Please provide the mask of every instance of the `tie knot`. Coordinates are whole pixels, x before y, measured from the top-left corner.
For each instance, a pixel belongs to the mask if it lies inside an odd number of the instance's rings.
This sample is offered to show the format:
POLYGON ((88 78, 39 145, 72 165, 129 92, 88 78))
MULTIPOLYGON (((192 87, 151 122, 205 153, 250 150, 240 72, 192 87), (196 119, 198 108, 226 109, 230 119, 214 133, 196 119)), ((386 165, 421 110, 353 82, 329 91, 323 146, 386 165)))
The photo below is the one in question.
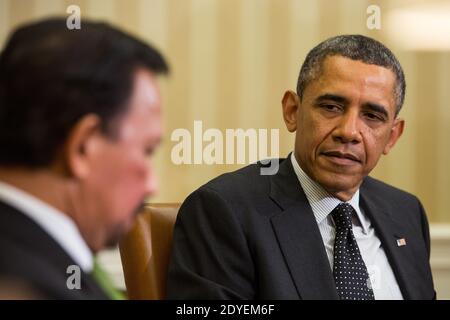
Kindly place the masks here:
POLYGON ((340 229, 352 229, 352 217, 354 210, 352 206, 350 204, 346 203, 340 203, 332 212, 332 214, 336 227, 340 229))
POLYGON ((115 287, 109 276, 106 271, 102 268, 96 258, 94 261, 94 267, 92 273, 93 278, 95 279, 97 283, 109 297, 110 299, 115 300, 124 300, 125 296, 118 290, 115 287))

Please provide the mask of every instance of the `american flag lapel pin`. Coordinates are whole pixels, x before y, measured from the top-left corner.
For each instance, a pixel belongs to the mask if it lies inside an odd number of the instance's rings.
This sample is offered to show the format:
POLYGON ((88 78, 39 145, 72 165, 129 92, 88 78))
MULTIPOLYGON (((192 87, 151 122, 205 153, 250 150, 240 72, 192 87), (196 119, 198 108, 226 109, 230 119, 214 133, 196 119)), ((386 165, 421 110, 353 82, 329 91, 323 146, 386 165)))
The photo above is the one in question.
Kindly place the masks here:
POLYGON ((398 247, 405 246, 406 246, 406 239, 404 238, 401 238, 397 239, 397 245, 398 247))

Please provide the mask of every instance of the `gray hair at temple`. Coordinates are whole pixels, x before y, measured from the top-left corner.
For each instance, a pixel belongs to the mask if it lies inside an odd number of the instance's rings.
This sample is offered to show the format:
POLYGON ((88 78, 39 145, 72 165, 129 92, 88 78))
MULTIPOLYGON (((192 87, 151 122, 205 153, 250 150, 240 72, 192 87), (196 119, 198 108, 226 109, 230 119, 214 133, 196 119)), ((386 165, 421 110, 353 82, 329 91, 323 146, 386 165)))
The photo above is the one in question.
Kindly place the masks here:
POLYGON ((311 50, 306 57, 300 71, 297 86, 297 95, 301 98, 304 91, 308 84, 320 74, 322 64, 326 57, 333 56, 341 56, 366 63, 384 67, 393 71, 396 76, 396 85, 394 91, 396 106, 396 117, 400 111, 404 101, 406 86, 403 70, 398 60, 395 56, 388 48, 378 41, 368 37, 360 35, 342 35, 330 38, 322 42, 311 50))

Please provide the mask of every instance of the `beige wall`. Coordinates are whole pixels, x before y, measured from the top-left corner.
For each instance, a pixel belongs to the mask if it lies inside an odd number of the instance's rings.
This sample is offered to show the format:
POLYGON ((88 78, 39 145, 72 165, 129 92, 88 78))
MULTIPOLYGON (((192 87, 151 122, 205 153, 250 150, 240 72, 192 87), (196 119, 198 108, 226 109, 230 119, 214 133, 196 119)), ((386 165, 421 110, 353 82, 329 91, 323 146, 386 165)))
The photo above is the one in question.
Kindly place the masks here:
POLYGON ((285 131, 281 117, 280 100, 285 89, 294 89, 299 68, 308 50, 327 37, 344 33, 360 33, 382 40, 397 54, 404 67, 408 85, 407 98, 402 115, 408 124, 404 136, 390 155, 382 159, 372 175, 420 196, 433 222, 450 222, 450 212, 445 202, 450 195, 450 60, 450 52, 413 52, 403 50, 388 40, 385 29, 371 31, 366 28, 366 9, 369 4, 379 4, 382 10, 382 18, 390 8, 419 1, 403 1, 327 0, 313 1, 281 0, 134 0, 0 0, 0 41, 3 45, 9 31, 20 23, 52 14, 66 15, 65 11, 68 4, 78 4, 81 8, 82 17, 105 19, 153 43, 167 55, 172 68, 171 77, 161 82, 165 101, 165 118, 166 138, 156 160, 160 175, 160 191, 153 201, 181 201, 194 189, 219 174, 238 167, 229 165, 192 165, 176 166, 170 162, 170 152, 175 143, 170 140, 170 133, 177 128, 193 129, 193 120, 202 120, 204 128, 257 128, 280 128, 280 155, 285 156, 293 147, 293 137, 285 131))

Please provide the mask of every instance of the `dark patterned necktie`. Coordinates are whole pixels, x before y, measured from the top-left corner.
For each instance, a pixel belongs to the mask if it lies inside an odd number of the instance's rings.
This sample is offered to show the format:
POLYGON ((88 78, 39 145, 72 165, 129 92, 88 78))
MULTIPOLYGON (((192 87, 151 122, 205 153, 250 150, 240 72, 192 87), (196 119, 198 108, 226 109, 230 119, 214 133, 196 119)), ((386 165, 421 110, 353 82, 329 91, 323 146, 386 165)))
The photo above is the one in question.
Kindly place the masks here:
POLYGON ((374 295, 370 285, 370 280, 368 274, 367 269, 363 260, 352 230, 352 217, 354 210, 350 204, 345 203, 341 203, 331 213, 335 223, 336 229, 336 234, 334 248, 334 262, 333 271, 336 287, 339 295, 342 300, 374 300, 374 295))

